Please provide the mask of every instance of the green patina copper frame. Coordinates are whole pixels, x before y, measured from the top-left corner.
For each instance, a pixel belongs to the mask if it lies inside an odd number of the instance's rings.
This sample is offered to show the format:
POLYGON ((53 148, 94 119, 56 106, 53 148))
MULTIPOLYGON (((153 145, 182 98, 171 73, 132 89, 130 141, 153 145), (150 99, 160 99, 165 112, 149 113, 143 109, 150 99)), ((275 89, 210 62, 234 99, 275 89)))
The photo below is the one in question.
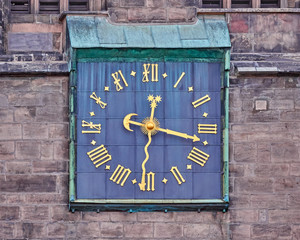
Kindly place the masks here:
POLYGON ((229 156, 228 136, 229 114, 229 81, 230 59, 230 49, 226 48, 200 49, 115 49, 94 48, 84 49, 77 49, 71 48, 70 71, 69 100, 70 141, 69 148, 70 161, 69 172, 69 209, 73 212, 77 210, 86 211, 125 211, 129 212, 142 211, 197 211, 210 210, 227 212, 229 204, 229 168, 228 164, 229 156), (223 199, 178 200, 155 200, 147 199, 117 200, 76 199, 75 175, 76 167, 76 149, 75 145, 76 139, 76 119, 75 115, 76 107, 77 62, 104 61, 118 61, 129 62, 146 59, 148 62, 150 57, 150 61, 187 61, 210 62, 222 61, 222 85, 221 96, 224 113, 223 118, 223 180, 223 199))

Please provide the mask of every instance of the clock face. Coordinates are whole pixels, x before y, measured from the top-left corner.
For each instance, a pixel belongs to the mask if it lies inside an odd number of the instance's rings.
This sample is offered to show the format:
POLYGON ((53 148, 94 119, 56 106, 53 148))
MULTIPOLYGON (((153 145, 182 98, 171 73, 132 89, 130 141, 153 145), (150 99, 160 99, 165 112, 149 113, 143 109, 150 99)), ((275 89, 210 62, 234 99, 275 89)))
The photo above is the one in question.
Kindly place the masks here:
POLYGON ((149 199, 155 201, 159 200, 186 199, 222 199, 222 170, 221 147, 222 143, 221 106, 221 63, 189 62, 154 62, 149 60, 132 62, 80 62, 77 66, 77 128, 76 189, 77 199, 121 199, 138 200, 149 199))

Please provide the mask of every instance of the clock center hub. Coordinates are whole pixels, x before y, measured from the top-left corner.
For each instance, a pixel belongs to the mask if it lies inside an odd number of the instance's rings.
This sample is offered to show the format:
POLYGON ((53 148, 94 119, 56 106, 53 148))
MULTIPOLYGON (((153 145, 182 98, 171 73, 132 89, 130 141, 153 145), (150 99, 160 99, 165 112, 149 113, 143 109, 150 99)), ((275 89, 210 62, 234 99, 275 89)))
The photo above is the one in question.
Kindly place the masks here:
POLYGON ((151 131, 152 130, 153 130, 155 126, 153 122, 150 122, 146 123, 146 128, 151 131))
POLYGON ((157 129, 159 129, 160 125, 159 121, 155 118, 154 117, 152 121, 148 116, 147 118, 145 118, 142 122, 143 125, 141 127, 142 132, 147 135, 150 131, 151 135, 155 135, 158 131, 157 129))

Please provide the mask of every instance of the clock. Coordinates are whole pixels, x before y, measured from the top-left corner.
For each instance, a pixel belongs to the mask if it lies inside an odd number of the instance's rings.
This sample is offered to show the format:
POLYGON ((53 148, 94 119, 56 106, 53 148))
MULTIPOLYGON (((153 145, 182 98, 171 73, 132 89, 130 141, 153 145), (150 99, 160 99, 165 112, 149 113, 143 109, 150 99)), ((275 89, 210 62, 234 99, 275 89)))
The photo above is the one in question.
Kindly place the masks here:
POLYGON ((132 207, 143 204, 163 205, 199 203, 217 199, 222 203, 223 193, 223 160, 222 156, 223 146, 222 137, 223 127, 222 62, 207 62, 187 59, 181 61, 160 59, 148 57, 129 61, 117 59, 102 61, 83 61, 77 63, 76 116, 76 201, 89 202, 103 204, 128 204, 132 207))

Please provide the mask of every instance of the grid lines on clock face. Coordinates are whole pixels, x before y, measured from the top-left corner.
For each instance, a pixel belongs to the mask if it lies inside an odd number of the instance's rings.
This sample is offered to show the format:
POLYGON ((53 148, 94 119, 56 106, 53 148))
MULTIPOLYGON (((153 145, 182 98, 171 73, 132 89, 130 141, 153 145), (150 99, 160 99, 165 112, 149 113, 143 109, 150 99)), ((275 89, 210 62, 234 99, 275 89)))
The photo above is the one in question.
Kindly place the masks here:
MULTIPOLYGON (((103 63, 78 63, 77 112, 77 184, 77 192, 79 197, 86 198, 100 198, 157 199, 188 198, 192 199, 207 198, 219 198, 221 194, 221 128, 220 63, 211 63, 189 62, 180 63, 174 62, 158 62, 154 63, 140 62, 125 63, 119 62, 105 62, 103 63), (144 148, 148 138, 137 125, 130 126, 133 132, 127 131, 123 126, 123 118, 129 113, 136 113, 132 120, 139 122, 150 116, 151 110, 148 99, 148 95, 161 96, 161 102, 157 103, 154 116, 158 119, 161 127, 187 133, 199 135, 201 141, 195 143, 186 139, 159 132, 152 137, 149 149, 149 160, 146 165, 147 171, 155 173, 155 191, 140 192, 134 180, 140 181, 142 171, 141 163, 145 158, 144 148), (187 159, 194 146, 209 155, 209 160, 203 160, 200 154, 200 160, 205 162, 205 167, 187 159), (111 156, 110 160, 97 167, 92 162, 101 163, 104 150, 90 158, 87 153, 100 146, 101 144, 105 146, 105 153, 111 156), (101 124, 101 133, 83 134, 82 120, 90 128, 89 124, 101 124), (198 133, 200 124, 206 128, 214 124, 220 128, 214 134, 207 133, 198 133), (114 170, 121 175, 124 173, 118 184, 118 178, 111 178, 114 170), (192 102, 198 103, 208 99, 208 95, 210 100, 194 108, 192 102), (122 187, 118 186, 122 181, 128 175, 122 187), (208 191, 212 187, 216 188, 215 192, 208 191), (191 170, 187 168, 187 164, 192 164, 191 170), (107 104, 103 109, 100 102, 107 104), (149 72, 147 80, 144 72, 149 72), (166 183, 161 181, 167 179, 166 183), (178 178, 182 173, 182 178, 178 178)), ((149 174, 149 178, 154 176, 149 174)))

